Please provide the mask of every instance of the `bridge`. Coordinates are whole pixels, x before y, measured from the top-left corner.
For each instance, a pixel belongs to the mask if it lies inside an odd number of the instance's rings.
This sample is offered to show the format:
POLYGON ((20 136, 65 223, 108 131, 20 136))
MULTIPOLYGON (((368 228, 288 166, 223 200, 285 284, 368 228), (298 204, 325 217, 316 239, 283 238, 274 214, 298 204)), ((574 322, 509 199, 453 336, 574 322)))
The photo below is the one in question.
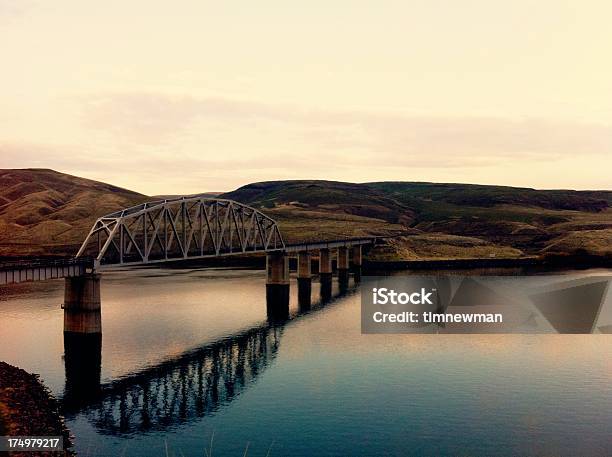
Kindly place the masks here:
POLYGON ((64 412, 70 415, 83 410, 98 429, 111 434, 171 428, 176 423, 193 420, 212 413, 223 404, 229 402, 255 381, 257 377, 275 358, 284 326, 295 317, 323 307, 332 300, 332 259, 336 259, 340 295, 347 293, 351 267, 355 283, 359 282, 363 247, 376 243, 376 237, 325 240, 303 243, 286 243, 276 221, 256 209, 238 202, 197 195, 149 202, 103 216, 96 220, 75 257, 56 260, 17 261, 0 264, 0 285, 65 278, 64 311, 64 332, 66 387, 62 402, 64 412), (105 271, 168 264, 175 262, 240 255, 266 255, 266 298, 268 322, 223 340, 202 347, 124 378, 104 384, 100 383, 102 327, 100 283, 105 271), (289 257, 297 257, 298 314, 289 316, 289 257), (313 257, 317 257, 320 301, 312 306, 313 257))
POLYGON ((96 220, 75 257, 70 259, 7 263, 0 265, 0 285, 65 277, 64 311, 65 315, 64 331, 71 333, 101 333, 101 302, 100 285, 102 274, 107 269, 143 267, 181 261, 242 255, 266 255, 266 289, 267 305, 281 315, 288 314, 290 281, 289 268, 289 257, 297 256, 297 274, 299 295, 310 295, 312 276, 312 255, 318 256, 318 276, 324 291, 331 287, 333 256, 336 260, 339 281, 342 285, 348 281, 351 265, 358 275, 362 264, 362 247, 376 243, 376 237, 341 239, 289 244, 285 242, 276 221, 253 207, 231 200, 195 195, 148 202, 108 214, 96 220))

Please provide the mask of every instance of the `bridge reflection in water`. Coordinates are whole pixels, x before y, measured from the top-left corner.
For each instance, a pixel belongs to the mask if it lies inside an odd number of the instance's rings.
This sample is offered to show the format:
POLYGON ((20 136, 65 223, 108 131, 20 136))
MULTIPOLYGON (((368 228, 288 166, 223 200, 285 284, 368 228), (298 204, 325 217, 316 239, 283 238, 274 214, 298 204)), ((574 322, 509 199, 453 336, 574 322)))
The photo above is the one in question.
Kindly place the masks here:
POLYGON ((96 429, 105 434, 126 435, 168 429, 209 415, 234 399, 250 385, 256 382, 257 378, 272 362, 276 356, 284 329, 287 324, 307 314, 316 312, 328 306, 339 298, 353 292, 360 278, 356 273, 353 285, 349 287, 348 279, 340 281, 337 294, 332 296, 330 283, 322 284, 320 300, 311 304, 310 283, 307 294, 302 285, 298 294, 298 309, 292 314, 286 314, 283 307, 268 307, 268 322, 188 352, 180 356, 111 382, 101 384, 101 333, 87 334, 66 333, 64 338, 65 350, 65 390, 61 403, 64 414, 68 419, 82 413, 96 429))

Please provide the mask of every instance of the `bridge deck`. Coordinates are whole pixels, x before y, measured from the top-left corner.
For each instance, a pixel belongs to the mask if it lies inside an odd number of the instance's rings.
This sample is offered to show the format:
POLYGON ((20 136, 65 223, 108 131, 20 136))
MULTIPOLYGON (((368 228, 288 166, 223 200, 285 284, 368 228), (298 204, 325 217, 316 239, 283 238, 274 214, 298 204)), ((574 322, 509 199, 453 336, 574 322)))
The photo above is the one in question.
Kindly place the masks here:
POLYGON ((0 285, 30 281, 38 281, 50 279, 79 276, 85 274, 87 270, 94 267, 93 259, 86 257, 82 258, 76 258, 52 260, 45 259, 5 262, 0 265, 0 285))
MULTIPOLYGON (((94 260, 89 257, 78 257, 68 259, 48 260, 46 259, 8 262, 0 263, 0 285, 30 281, 36 281, 68 277, 79 276, 94 268, 94 260)), ((302 251, 311 251, 323 249, 332 249, 342 247, 349 247, 376 243, 377 237, 363 237, 361 238, 351 238, 313 242, 288 244, 277 249, 271 249, 266 252, 277 252, 296 253, 302 251)), ((181 257, 153 260, 146 262, 125 262, 120 265, 100 265, 95 268, 103 270, 120 267, 135 267, 153 264, 158 264, 215 257, 262 253, 262 251, 256 252, 229 251, 219 253, 185 258, 181 257)))
POLYGON ((287 244, 285 245, 284 249, 279 249, 280 251, 289 252, 294 252, 314 250, 325 249, 329 249, 341 247, 350 247, 360 245, 375 244, 377 237, 364 237, 362 238, 352 238, 335 240, 303 243, 287 244))

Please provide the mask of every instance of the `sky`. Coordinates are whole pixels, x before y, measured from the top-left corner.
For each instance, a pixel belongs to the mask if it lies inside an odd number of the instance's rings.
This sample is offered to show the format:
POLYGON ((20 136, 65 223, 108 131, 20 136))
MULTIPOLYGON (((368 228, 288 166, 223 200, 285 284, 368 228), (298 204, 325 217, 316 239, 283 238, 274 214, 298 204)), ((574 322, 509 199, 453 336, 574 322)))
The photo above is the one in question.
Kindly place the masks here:
POLYGON ((612 189, 612 3, 607 0, 397 0, 277 0, 245 1, 171 0, 74 1, 0 0, 0 168, 44 167, 106 182, 148 194, 181 194, 230 190, 251 182, 282 179, 324 179, 357 182, 390 180, 479 183, 541 188, 612 189))

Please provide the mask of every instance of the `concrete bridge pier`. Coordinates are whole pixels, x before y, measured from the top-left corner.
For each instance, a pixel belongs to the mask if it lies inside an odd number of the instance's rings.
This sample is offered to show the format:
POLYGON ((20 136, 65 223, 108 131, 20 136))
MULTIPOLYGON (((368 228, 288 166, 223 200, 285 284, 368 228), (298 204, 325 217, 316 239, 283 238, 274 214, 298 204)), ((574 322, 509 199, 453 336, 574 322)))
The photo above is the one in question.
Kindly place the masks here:
POLYGON ((332 288, 332 261, 330 249, 326 248, 322 248, 319 252, 319 278, 321 290, 321 297, 324 301, 328 300, 331 296, 332 288))
POLYGON ((73 277, 65 277, 64 310, 83 311, 96 311, 100 310, 101 301, 100 296, 100 286, 101 274, 91 273, 73 277))
POLYGON ((348 289, 349 277, 349 252, 347 247, 338 247, 338 256, 337 260, 338 274, 339 286, 341 291, 348 289))
POLYGON ((267 270, 266 293, 266 300, 268 315, 270 319, 276 321, 288 318, 289 314, 289 292, 290 288, 289 275, 289 257, 283 252, 274 251, 268 254, 266 261, 267 270))
POLYGON ((352 247, 352 268, 354 275, 354 279, 355 283, 359 283, 361 280, 362 256, 362 245, 357 245, 352 247))
POLYGON ((332 276, 332 261, 330 249, 326 248, 322 248, 319 252, 319 274, 321 283, 326 282, 331 282, 332 276))
POLYGON ((101 307, 100 286, 101 274, 90 273, 85 275, 65 278, 64 311, 64 332, 72 334, 99 334, 101 337, 101 307))
POLYGON ((298 251, 298 268, 297 272, 298 292, 298 304, 300 311, 305 311, 310 309, 311 305, 312 281, 311 266, 311 254, 307 251, 298 251))
POLYGON ((357 245, 352 247, 352 266, 355 268, 361 268, 362 264, 362 247, 361 245, 357 245))
POLYGON ((101 322, 101 301, 100 290, 101 274, 89 273, 84 275, 65 278, 64 311, 64 360, 66 376, 66 396, 68 402, 78 402, 89 396, 95 396, 100 384, 102 335, 101 322))

